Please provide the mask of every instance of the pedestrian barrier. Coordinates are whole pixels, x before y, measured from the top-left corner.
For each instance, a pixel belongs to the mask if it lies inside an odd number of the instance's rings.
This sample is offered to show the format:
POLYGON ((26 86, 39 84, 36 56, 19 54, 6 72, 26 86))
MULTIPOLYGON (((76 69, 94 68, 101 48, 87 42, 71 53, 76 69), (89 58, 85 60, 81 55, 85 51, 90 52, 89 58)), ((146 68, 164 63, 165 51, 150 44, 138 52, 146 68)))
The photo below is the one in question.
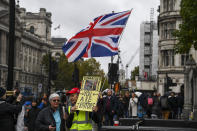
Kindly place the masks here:
POLYGON ((136 128, 132 126, 103 126, 100 131, 196 131, 196 129, 190 128, 181 128, 165 127, 154 127, 156 126, 148 127, 141 126, 138 128, 136 128))
POLYGON ((161 127, 178 128, 192 128, 197 130, 197 121, 181 120, 177 120, 171 119, 167 120, 159 119, 146 119, 130 118, 120 118, 119 123, 120 126, 128 126, 137 125, 136 123, 141 123, 139 124, 138 124, 139 126, 152 127, 152 126, 157 127, 161 127))

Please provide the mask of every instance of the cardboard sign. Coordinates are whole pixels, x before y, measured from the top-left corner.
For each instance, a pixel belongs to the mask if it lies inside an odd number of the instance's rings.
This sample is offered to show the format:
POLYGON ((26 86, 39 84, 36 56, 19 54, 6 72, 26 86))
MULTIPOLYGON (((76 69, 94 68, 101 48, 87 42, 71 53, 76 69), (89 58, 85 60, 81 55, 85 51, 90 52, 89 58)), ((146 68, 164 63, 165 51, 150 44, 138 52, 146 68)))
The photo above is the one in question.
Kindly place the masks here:
POLYGON ((95 105, 96 107, 97 102, 100 89, 101 83, 101 77, 89 76, 84 76, 83 79, 81 88, 79 96, 76 104, 77 108, 77 110, 88 111, 92 112, 92 109, 95 105))

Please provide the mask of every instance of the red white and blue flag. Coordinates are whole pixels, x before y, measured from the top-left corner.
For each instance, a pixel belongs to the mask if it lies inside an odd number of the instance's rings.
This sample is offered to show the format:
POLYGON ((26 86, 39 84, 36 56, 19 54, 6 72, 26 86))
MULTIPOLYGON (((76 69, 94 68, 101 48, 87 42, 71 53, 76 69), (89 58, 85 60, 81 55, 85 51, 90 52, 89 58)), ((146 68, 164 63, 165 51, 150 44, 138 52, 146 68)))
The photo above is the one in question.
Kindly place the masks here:
POLYGON ((89 26, 78 33, 73 37, 66 43, 64 45, 62 48, 69 62, 73 62, 76 61, 82 57, 97 57, 110 56, 117 55, 118 53, 118 42, 121 35, 129 17, 131 10, 129 11, 125 11, 123 12, 106 14, 98 17, 94 19, 94 22, 90 23, 90 25, 89 26))

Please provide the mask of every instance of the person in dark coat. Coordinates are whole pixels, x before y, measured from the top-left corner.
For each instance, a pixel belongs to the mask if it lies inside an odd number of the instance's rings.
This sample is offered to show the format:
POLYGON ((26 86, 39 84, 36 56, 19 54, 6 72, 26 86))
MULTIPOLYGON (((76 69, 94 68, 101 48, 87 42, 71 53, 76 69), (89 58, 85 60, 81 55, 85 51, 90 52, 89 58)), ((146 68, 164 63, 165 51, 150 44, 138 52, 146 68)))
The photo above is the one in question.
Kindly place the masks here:
POLYGON ((171 117, 172 119, 176 119, 177 117, 178 106, 177 105, 177 97, 176 99, 175 94, 176 93, 172 92, 170 94, 169 100, 169 104, 171 111, 171 117))
POLYGON ((105 122, 103 123, 107 126, 109 125, 112 126, 113 124, 113 118, 115 114, 116 108, 117 106, 115 101, 116 99, 112 94, 112 90, 109 89, 107 92, 107 96, 104 98, 103 99, 103 104, 104 110, 103 108, 105 118, 105 122))
POLYGON ((98 112, 96 113, 100 114, 98 116, 99 121, 98 119, 98 125, 97 123, 98 127, 98 131, 100 131, 103 123, 103 100, 102 93, 99 93, 99 96, 97 104, 98 108, 98 112))
POLYGON ((25 125, 28 129, 28 131, 35 131, 35 123, 37 116, 40 111, 40 110, 37 106, 37 101, 38 100, 34 99, 32 101, 32 107, 27 114, 26 119, 25 125))
POLYGON ((156 93, 155 91, 153 94, 153 100, 152 111, 151 118, 160 118, 161 112, 160 106, 160 102, 159 98, 156 93))
POLYGON ((60 105, 60 96, 58 94, 54 93, 50 95, 49 100, 50 104, 49 106, 44 108, 44 109, 40 111, 36 119, 36 131, 65 131, 65 120, 62 108, 60 105))
POLYGON ((129 115, 128 110, 130 98, 130 94, 129 91, 126 91, 123 99, 123 106, 124 110, 123 108, 124 116, 124 118, 128 118, 129 115))
POLYGON ((177 116, 178 114, 178 119, 181 119, 181 116, 184 103, 184 98, 182 94, 180 92, 177 97, 177 103, 178 111, 177 116))
POLYGON ((6 90, 4 88, 0 87, 0 130, 3 131, 15 131, 14 116, 14 114, 17 114, 21 112, 22 108, 22 106, 20 102, 22 98, 22 97, 21 93, 20 96, 19 94, 16 100, 16 105, 10 104, 6 102, 6 90))
POLYGON ((169 101, 168 97, 168 93, 165 93, 164 95, 160 97, 160 104, 162 116, 163 119, 168 119, 169 118, 170 110, 169 101))

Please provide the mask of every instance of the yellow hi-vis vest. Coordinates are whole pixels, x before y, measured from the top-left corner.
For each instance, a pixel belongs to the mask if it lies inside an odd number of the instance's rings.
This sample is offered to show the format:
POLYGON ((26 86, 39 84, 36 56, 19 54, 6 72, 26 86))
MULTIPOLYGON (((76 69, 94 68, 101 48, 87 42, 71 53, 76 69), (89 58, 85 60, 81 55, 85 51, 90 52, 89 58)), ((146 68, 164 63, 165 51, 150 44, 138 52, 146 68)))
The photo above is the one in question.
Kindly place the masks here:
MULTIPOLYGON (((92 131, 92 121, 90 117, 89 119, 89 112, 83 111, 79 111, 78 116, 76 112, 74 112, 74 117, 72 123, 72 127, 71 125, 70 131, 92 131)), ((69 106, 68 108, 68 112, 70 115, 71 110, 71 106, 69 106)))

